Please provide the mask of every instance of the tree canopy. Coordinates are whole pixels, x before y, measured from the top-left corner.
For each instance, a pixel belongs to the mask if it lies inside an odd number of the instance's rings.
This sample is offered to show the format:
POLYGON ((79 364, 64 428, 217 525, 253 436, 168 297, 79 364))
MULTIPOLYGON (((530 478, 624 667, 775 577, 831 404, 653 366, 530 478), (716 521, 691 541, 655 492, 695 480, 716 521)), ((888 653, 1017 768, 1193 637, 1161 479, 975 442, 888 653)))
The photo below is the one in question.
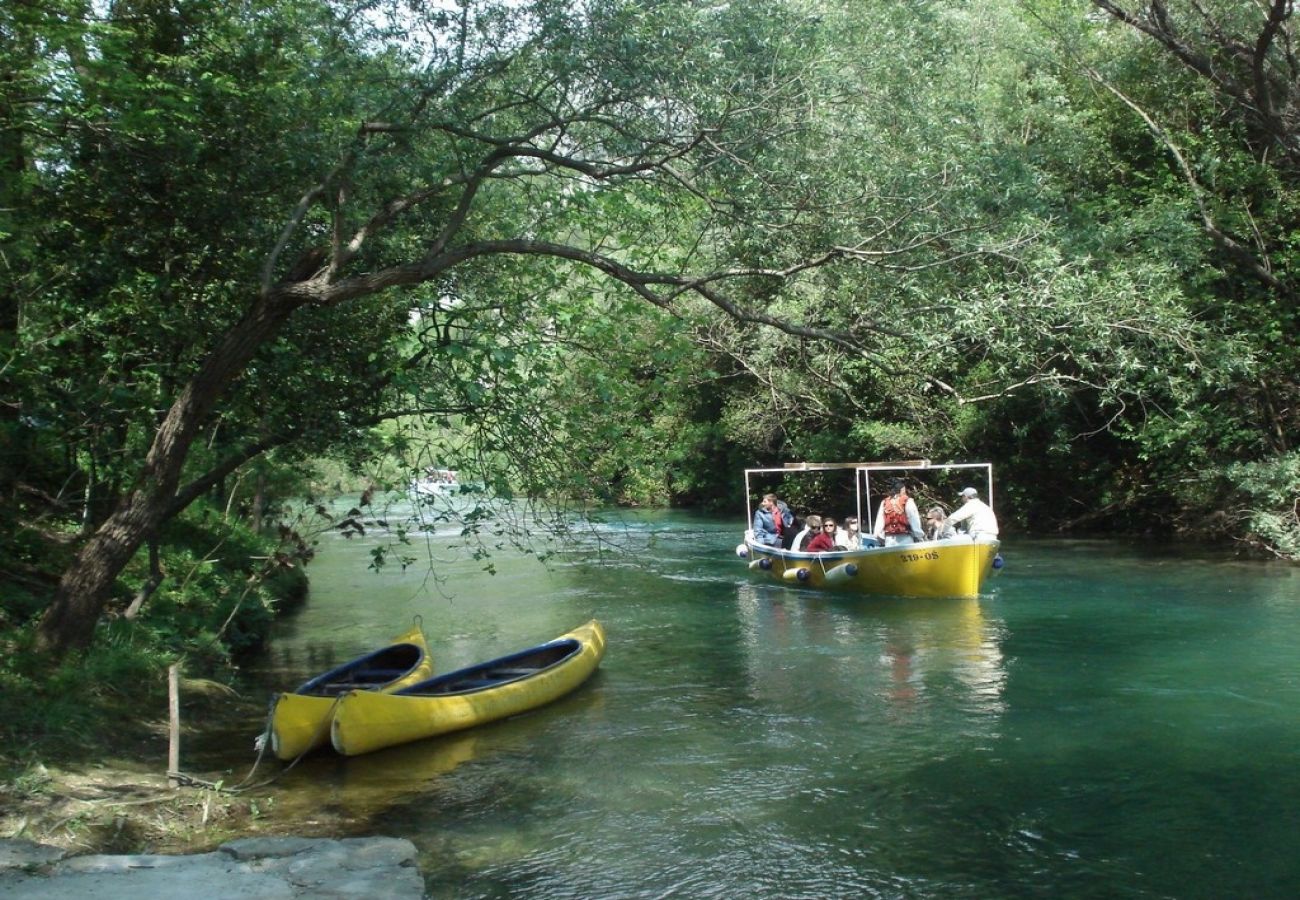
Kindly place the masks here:
POLYGON ((314 457, 359 461, 412 450, 396 423, 423 422, 503 494, 725 504, 740 464, 789 458, 993 457, 1010 483, 1001 495, 1032 528, 1207 528, 1287 556, 1297 552, 1295 304, 1290 255, 1294 163, 1289 5, 1060 3, 1044 0, 866 5, 813 0, 706 3, 393 2, 125 0, 100 6, 62 0, 0 10, 0 214, 6 533, 15 538, 46 519, 75 532, 75 548, 37 630, 40 645, 59 653, 89 641, 128 560, 201 495, 227 495, 246 474, 300 471, 314 457))

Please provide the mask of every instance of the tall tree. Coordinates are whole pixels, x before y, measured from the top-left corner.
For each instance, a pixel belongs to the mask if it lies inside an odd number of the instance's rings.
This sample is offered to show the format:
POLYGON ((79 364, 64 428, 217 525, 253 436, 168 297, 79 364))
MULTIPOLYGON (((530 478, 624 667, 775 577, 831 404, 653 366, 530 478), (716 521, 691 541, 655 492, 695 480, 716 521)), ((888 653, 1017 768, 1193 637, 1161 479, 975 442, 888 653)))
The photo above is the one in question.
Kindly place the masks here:
POLYGON ((141 229, 129 250, 155 261, 156 285, 131 291, 147 316, 151 297, 185 309, 197 346, 178 346, 153 390, 165 407, 149 436, 142 463, 68 567, 37 634, 42 646, 56 653, 88 641, 116 576, 142 543, 190 492, 183 483, 196 441, 247 379, 250 364, 286 335, 290 322, 428 285, 437 294, 454 288, 453 272, 512 258, 594 269, 654 305, 670 309, 689 294, 744 320, 865 351, 860 335, 770 313, 757 301, 792 276, 843 256, 837 249, 794 240, 772 265, 745 236, 808 229, 812 205, 790 205, 796 185, 767 168, 769 148, 799 133, 798 112, 815 86, 800 76, 799 35, 811 25, 774 2, 722 8, 609 1, 562 10, 549 3, 463 4, 456 13, 371 3, 361 12, 304 5, 209 9, 205 4, 118 3, 102 27, 89 24, 66 46, 82 118, 68 121, 77 139, 55 163, 105 200, 136 199, 144 204, 176 199, 174 180, 187 181, 183 207, 168 209, 169 217, 229 216, 194 230, 218 236, 204 252, 193 246, 166 253, 169 229, 141 229), (222 196, 220 153, 245 123, 263 150, 269 193, 222 196), (248 122, 207 122, 203 100, 212 91, 230 96, 281 97, 306 133, 269 129, 270 108, 250 102, 239 107, 262 117, 248 122), (685 214, 696 222, 694 241, 659 247, 626 239, 638 226, 685 214), (230 254, 244 264, 214 279, 176 283, 169 275, 178 262, 202 277, 207 256, 230 254), (285 186, 298 183, 302 194, 271 236, 264 226, 285 186), (264 57, 242 53, 248 34, 264 57), (304 79, 320 92, 309 96, 293 87, 304 79), (339 150, 327 168, 322 153, 333 142, 339 150), (126 173, 132 194, 113 187, 126 173), (167 134, 150 129, 161 113, 167 134))

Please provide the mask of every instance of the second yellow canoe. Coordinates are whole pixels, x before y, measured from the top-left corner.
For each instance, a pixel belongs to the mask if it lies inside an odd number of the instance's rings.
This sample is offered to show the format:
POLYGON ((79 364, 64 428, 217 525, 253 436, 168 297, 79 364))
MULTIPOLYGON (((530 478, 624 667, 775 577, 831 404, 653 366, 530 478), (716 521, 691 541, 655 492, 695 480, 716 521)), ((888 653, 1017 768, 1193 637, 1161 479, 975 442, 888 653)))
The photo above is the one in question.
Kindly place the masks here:
POLYGON ((605 632, 598 621, 592 620, 550 642, 411 685, 391 693, 352 691, 339 698, 331 726, 331 738, 336 751, 346 755, 355 755, 480 725, 537 708, 575 690, 595 672, 605 653, 605 632))
POLYGON ((313 749, 328 743, 331 715, 340 696, 354 690, 391 691, 429 678, 434 673, 426 639, 420 627, 416 626, 394 639, 388 646, 359 657, 314 677, 292 692, 281 693, 276 697, 271 716, 271 751, 281 760, 290 761, 313 749))

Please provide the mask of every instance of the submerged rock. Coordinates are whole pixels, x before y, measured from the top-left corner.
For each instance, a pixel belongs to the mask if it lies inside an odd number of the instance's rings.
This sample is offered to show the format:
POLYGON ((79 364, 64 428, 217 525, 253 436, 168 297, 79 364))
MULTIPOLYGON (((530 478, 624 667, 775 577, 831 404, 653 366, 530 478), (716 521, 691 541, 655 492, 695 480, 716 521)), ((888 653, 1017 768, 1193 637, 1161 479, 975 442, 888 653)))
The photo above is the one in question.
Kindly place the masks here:
POLYGON ((259 838, 234 840, 209 853, 182 856, 160 855, 92 855, 60 859, 63 851, 26 841, 0 841, 0 860, 24 860, 0 868, 0 898, 58 898, 92 896, 100 900, 157 900, 161 897, 201 897, 205 900, 278 900, 292 898, 388 898, 417 900, 424 896, 424 883, 416 864, 416 848, 409 840, 383 837, 339 839, 259 838))

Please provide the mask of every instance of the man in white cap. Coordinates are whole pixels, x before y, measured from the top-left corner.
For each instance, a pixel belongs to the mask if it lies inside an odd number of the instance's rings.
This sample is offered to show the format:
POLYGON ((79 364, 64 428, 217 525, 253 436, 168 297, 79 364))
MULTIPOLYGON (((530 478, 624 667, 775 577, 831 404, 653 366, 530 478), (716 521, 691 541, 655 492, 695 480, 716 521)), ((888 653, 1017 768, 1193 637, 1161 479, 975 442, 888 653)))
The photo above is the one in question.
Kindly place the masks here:
POLYGON ((948 523, 955 528, 967 531, 972 539, 976 540, 982 537, 994 539, 998 538, 999 530, 996 516, 990 507, 978 498, 978 491, 972 487, 966 487, 959 494, 964 503, 948 517, 948 523))

